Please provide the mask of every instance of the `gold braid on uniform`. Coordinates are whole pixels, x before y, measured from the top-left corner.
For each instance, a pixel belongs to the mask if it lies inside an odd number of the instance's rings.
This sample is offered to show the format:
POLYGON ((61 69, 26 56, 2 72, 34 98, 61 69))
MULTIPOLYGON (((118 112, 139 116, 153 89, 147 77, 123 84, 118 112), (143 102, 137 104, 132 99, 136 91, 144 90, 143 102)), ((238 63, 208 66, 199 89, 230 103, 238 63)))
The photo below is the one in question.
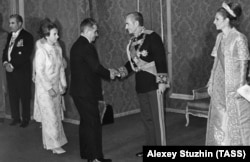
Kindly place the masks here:
POLYGON ((167 73, 158 73, 156 77, 156 81, 157 83, 161 83, 168 84, 168 78, 167 73))

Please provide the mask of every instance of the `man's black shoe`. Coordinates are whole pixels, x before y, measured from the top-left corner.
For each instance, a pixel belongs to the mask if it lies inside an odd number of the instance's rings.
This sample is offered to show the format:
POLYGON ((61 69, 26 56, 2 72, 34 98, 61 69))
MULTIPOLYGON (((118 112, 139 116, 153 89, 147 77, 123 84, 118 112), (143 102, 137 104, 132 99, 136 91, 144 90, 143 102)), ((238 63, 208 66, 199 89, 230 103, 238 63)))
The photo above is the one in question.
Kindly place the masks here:
POLYGON ((29 121, 25 121, 25 120, 21 122, 20 127, 23 127, 24 128, 28 126, 29 125, 29 121))
POLYGON ((142 157, 143 156, 143 152, 138 152, 140 153, 136 153, 137 158, 138 157, 142 157))
POLYGON ((16 119, 12 120, 12 122, 8 125, 13 126, 18 124, 22 121, 20 119, 18 120, 14 120, 16 119))
POLYGON ((105 159, 104 158, 100 159, 88 160, 88 162, 112 162, 112 160, 110 159, 105 159))

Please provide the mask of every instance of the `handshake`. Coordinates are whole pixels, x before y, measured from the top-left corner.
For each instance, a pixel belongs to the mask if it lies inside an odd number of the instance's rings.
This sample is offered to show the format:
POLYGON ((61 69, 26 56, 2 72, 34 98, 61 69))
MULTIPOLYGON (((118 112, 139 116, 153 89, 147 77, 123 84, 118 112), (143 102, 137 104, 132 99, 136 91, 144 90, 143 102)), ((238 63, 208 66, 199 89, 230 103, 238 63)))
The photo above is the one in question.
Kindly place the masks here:
POLYGON ((120 72, 118 70, 114 69, 109 69, 110 73, 110 79, 112 79, 112 80, 116 78, 116 77, 120 78, 121 76, 120 72))

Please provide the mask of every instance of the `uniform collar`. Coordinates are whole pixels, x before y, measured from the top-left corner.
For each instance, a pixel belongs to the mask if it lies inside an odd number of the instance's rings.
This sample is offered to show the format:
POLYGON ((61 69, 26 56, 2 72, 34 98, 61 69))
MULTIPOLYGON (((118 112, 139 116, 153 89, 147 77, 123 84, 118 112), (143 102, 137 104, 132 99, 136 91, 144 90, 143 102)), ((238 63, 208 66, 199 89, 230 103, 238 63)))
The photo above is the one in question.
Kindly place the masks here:
POLYGON ((141 31, 139 32, 137 36, 134 35, 131 39, 132 41, 136 41, 142 38, 143 36, 144 30, 145 32, 145 27, 142 27, 141 31))

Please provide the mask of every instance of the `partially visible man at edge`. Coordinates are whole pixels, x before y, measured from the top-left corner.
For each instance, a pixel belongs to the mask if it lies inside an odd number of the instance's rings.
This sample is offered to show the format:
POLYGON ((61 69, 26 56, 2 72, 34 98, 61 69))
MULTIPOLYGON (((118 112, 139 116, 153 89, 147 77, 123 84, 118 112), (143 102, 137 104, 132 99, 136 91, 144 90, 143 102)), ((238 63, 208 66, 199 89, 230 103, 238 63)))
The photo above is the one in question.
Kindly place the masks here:
POLYGON ((20 127, 24 128, 28 126, 30 119, 30 113, 31 91, 31 54, 32 56, 34 42, 33 41, 33 36, 28 32, 22 28, 23 23, 23 19, 19 14, 14 14, 10 16, 9 21, 10 32, 7 38, 7 42, 5 48, 3 52, 3 56, 2 60, 4 69, 6 70, 7 84, 9 95, 11 111, 12 121, 9 125, 15 125, 21 122, 20 127), (20 117, 20 109, 19 105, 20 99, 22 106, 22 117, 20 117))

